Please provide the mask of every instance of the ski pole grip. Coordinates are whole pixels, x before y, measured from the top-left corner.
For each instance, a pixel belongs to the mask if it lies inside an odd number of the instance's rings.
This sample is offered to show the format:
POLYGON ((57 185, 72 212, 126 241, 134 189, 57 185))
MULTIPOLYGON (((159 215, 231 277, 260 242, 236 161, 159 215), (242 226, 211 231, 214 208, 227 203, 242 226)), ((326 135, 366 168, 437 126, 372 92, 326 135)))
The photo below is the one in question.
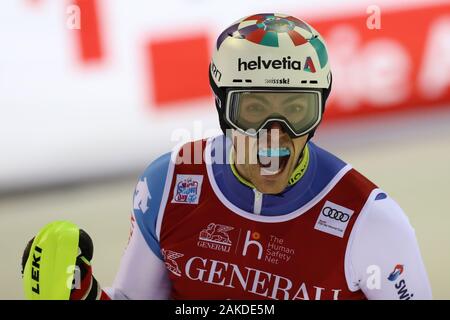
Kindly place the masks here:
POLYGON ((68 221, 55 221, 45 226, 36 236, 31 246, 30 252, 25 265, 23 276, 23 287, 26 298, 30 300, 69 300, 74 276, 76 261, 79 251, 78 245, 80 232, 78 226, 68 221))

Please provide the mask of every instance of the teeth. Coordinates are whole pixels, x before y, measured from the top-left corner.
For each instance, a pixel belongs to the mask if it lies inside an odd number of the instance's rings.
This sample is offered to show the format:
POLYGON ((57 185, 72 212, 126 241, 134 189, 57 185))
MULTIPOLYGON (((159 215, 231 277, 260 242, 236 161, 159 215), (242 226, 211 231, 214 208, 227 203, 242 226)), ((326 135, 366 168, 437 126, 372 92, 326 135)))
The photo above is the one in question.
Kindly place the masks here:
POLYGON ((272 169, 274 168, 266 167, 268 168, 262 167, 261 170, 261 174, 264 175, 274 175, 280 172, 281 170, 282 169, 278 168, 274 170, 272 169))
POLYGON ((280 172, 281 170, 281 166, 282 160, 281 162, 280 157, 259 157, 259 159, 261 166, 261 174, 264 175, 274 175, 280 172))
POLYGON ((259 156, 260 163, 265 165, 269 164, 273 165, 281 163, 279 157, 273 156, 259 156))
POLYGON ((275 175, 282 171, 281 166, 283 162, 287 159, 285 158, 290 156, 290 149, 283 147, 278 148, 264 148, 258 149, 258 156, 259 162, 261 166, 261 175, 275 175))

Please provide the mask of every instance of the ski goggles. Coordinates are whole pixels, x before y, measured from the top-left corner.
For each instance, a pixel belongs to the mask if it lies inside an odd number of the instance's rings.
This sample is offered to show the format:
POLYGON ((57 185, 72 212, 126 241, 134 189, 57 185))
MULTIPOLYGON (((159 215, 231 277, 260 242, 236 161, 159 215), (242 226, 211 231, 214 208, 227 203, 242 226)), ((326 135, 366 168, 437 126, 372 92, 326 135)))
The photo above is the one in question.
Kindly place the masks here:
POLYGON ((298 137, 306 134, 312 130, 320 123, 322 116, 322 97, 320 91, 308 90, 230 90, 227 94, 226 117, 227 121, 236 129, 250 136, 255 136, 263 129, 273 122, 279 122, 289 134, 294 137, 298 137))

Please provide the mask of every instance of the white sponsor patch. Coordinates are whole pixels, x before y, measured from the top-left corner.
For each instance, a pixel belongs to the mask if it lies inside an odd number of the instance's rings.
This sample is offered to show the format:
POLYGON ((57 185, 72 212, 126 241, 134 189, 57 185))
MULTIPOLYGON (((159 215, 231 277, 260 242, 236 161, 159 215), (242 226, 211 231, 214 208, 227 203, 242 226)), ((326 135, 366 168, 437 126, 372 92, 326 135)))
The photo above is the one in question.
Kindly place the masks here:
POLYGON ((317 230, 337 236, 342 238, 343 237, 349 221, 354 212, 354 211, 336 204, 330 201, 326 201, 319 215, 314 228, 317 230))
POLYGON ((177 174, 176 181, 174 189, 172 203, 197 204, 199 203, 199 199, 201 191, 201 187, 203 179, 203 175, 189 175, 177 174))

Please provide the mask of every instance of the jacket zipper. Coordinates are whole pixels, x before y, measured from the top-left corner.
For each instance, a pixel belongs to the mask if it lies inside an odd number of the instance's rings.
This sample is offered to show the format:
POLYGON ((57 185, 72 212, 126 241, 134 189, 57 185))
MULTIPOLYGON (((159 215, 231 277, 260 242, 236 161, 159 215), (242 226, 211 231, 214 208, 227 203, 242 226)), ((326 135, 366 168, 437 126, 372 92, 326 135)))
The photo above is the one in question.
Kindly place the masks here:
POLYGON ((255 188, 256 189, 253 189, 255 195, 254 200, 254 214, 260 215, 261 213, 262 206, 263 194, 260 192, 255 188))

